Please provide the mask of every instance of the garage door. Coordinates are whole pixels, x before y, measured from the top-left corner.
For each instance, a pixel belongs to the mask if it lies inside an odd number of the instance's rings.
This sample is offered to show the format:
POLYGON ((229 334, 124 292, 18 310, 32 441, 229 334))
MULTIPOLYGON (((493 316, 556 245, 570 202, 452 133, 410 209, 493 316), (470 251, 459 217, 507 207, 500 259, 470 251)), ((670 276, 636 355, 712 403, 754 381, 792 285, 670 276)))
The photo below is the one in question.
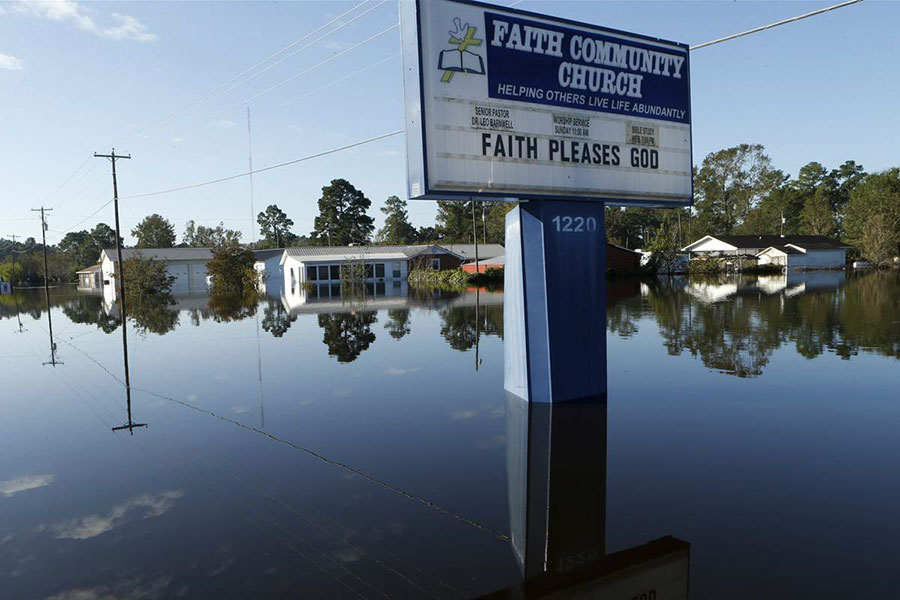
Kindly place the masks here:
POLYGON ((172 287, 172 292, 176 294, 185 294, 189 292, 189 276, 188 265, 178 264, 170 264, 168 268, 169 275, 176 278, 172 287))

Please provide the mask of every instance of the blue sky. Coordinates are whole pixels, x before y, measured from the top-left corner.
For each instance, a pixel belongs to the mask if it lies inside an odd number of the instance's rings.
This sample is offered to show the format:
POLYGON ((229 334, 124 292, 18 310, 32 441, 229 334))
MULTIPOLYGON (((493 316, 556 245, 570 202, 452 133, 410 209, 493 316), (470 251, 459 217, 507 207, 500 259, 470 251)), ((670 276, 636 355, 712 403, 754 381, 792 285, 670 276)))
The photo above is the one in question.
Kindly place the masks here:
MULTIPOLYGON (((404 128, 398 29, 394 29, 308 73, 296 76, 318 63, 398 23, 396 0, 372 0, 306 42, 377 5, 372 11, 251 80, 206 101, 196 103, 161 124, 159 120, 360 3, 333 0, 292 2, 27 2, 0 3, 0 209, 0 235, 40 236, 40 228, 31 207, 50 206, 49 243, 112 197, 107 161, 91 158, 92 152, 132 152, 133 160, 119 162, 120 195, 125 197, 224 177, 247 170, 248 148, 245 101, 252 108, 254 168, 263 167, 404 128), (320 88, 372 64, 369 68, 327 89, 320 88)), ((852 158, 871 171, 900 165, 898 148, 900 88, 896 57, 900 55, 900 2, 866 2, 691 53, 694 163, 713 151, 743 142, 763 143, 776 166, 794 175, 810 159, 832 167, 852 158)), ((823 7, 835 2, 617 2, 526 0, 516 7, 692 44, 696 44, 823 7)), ((380 206, 388 195, 405 196, 405 159, 402 135, 255 176, 255 211, 275 202, 294 220, 297 234, 311 231, 322 186, 338 176, 349 180, 373 200, 372 214, 381 225, 380 206)), ((175 224, 179 237, 188 219, 243 230, 245 242, 252 240, 249 182, 244 178, 182 192, 121 201, 122 228, 129 231, 145 214, 160 213, 175 224)), ((411 202, 410 217, 416 226, 434 223, 434 202, 411 202)), ((110 205, 77 229, 114 222, 110 205)))

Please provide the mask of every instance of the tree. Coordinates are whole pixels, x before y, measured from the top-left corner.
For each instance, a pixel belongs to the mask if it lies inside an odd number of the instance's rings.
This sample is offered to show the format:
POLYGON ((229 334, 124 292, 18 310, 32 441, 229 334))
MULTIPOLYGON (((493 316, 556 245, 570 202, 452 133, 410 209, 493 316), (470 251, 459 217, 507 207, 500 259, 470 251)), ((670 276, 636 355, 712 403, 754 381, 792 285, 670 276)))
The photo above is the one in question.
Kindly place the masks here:
POLYGON ((898 246, 900 246, 900 234, 892 227, 888 218, 881 212, 870 215, 863 226, 859 241, 859 246, 865 257, 877 266, 887 266, 898 254, 898 246))
POLYGON ((218 294, 225 293, 242 295, 256 290, 258 282, 258 275, 254 267, 255 257, 251 250, 235 245, 220 245, 212 249, 213 258, 207 263, 207 273, 213 277, 214 291, 218 294))
POLYGON ((416 241, 419 243, 423 243, 427 244, 439 241, 438 233, 435 227, 427 226, 420 226, 416 233, 416 241))
POLYGON ((345 179, 333 179, 329 185, 322 188, 322 196, 318 202, 320 214, 315 218, 314 229, 310 236, 314 243, 342 246, 352 243, 367 243, 374 229, 374 220, 366 214, 372 202, 361 192, 345 179))
POLYGON ((663 273, 670 273, 678 258, 679 251, 682 246, 679 239, 678 232, 668 224, 658 228, 654 237, 646 249, 651 253, 651 264, 654 270, 663 273))
POLYGON ((699 233, 716 234, 729 234, 742 224, 754 207, 767 195, 785 180, 785 175, 771 167, 771 162, 762 145, 740 144, 741 145, 708 154, 694 178, 695 201, 699 233))
MULTIPOLYGON (((116 247, 116 238, 115 231, 108 225, 104 223, 98 223, 90 233, 94 246, 97 251, 95 259, 99 258, 100 252, 104 249, 116 247)), ((119 240, 124 246, 124 241, 120 236, 119 240)))
POLYGON ((396 196, 390 196, 385 202, 385 206, 380 209, 382 213, 386 215, 384 227, 378 233, 378 240, 384 243, 394 245, 407 245, 417 242, 417 230, 409 223, 407 208, 407 202, 396 196))
POLYGON ((801 213, 801 233, 814 235, 833 236, 837 233, 837 224, 825 187, 819 187, 811 197, 807 198, 801 213))
POLYGON ((437 202, 436 231, 440 240, 449 243, 471 243, 473 230, 472 217, 472 207, 471 202, 453 201, 441 201, 437 202))
POLYGON ((881 214, 885 222, 883 226, 896 236, 900 236, 900 168, 893 168, 886 171, 867 175, 862 182, 855 186, 850 192, 850 199, 846 206, 843 225, 844 229, 843 236, 846 242, 863 247, 863 229, 874 215, 881 214))
POLYGON ((290 228, 295 224, 277 205, 273 204, 268 206, 266 210, 258 214, 257 218, 257 222, 260 226, 260 234, 276 248, 283 248, 287 242, 289 244, 294 236, 290 232, 290 228))
POLYGON ((751 235, 769 235, 782 232, 782 218, 784 219, 783 232, 787 235, 799 233, 801 229, 800 216, 804 203, 804 195, 790 181, 786 181, 781 185, 775 188, 750 211, 741 226, 735 229, 737 233, 751 235))
POLYGON ((209 248, 226 245, 239 245, 242 232, 225 228, 222 221, 215 227, 209 227, 202 225, 196 225, 193 220, 189 220, 186 225, 182 240, 182 244, 188 247, 209 248))
POLYGON ((84 230, 75 232, 68 232, 58 244, 57 247, 72 263, 76 269, 80 269, 95 263, 99 253, 95 251, 93 239, 88 231, 84 230))
POLYGON ((171 291, 171 287, 176 278, 170 275, 165 261, 144 257, 138 252, 123 262, 123 271, 126 284, 125 288, 129 301, 133 298, 138 298, 144 296, 153 296, 168 297, 171 291))
POLYGON ((131 233, 137 240, 136 248, 169 248, 174 246, 176 238, 174 227, 170 222, 158 214, 153 214, 146 217, 133 229, 131 233))
POLYGON ((797 179, 792 183, 792 187, 800 192, 804 195, 811 195, 825 183, 828 176, 828 170, 821 164, 813 161, 803 166, 798 173, 797 179))

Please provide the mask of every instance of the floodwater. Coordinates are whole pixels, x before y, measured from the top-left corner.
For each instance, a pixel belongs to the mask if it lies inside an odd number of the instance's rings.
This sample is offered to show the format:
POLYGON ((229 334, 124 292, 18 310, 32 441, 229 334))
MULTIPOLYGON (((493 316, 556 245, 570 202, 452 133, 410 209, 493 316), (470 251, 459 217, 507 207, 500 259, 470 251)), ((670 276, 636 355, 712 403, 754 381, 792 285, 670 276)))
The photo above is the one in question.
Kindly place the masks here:
MULTIPOLYGON (((0 298, 0 598, 470 598, 515 585, 523 577, 516 527, 521 515, 521 408, 504 393, 503 292, 420 292, 341 300, 328 294, 291 303, 275 298, 237 306, 198 296, 178 297, 175 306, 137 305, 127 325, 132 411, 129 424, 119 307, 100 297, 56 287, 48 316, 42 289, 0 298)), ((549 512, 588 510, 601 558, 669 535, 690 544, 690 598, 830 598, 893 597, 900 581, 900 283, 897 274, 822 273, 759 278, 614 280, 608 286, 608 402, 596 421, 559 418, 556 427, 584 430, 590 450, 569 464, 549 512)), ((548 554, 577 528, 560 526, 548 554)))

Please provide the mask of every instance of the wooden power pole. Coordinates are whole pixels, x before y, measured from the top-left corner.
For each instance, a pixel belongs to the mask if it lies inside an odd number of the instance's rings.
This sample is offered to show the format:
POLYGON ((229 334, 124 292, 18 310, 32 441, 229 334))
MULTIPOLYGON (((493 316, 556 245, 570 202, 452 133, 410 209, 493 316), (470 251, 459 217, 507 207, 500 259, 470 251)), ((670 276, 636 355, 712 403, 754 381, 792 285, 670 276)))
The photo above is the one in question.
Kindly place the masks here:
POLYGON ((127 321, 124 268, 123 262, 117 186, 116 161, 120 159, 130 159, 131 155, 116 155, 114 147, 110 154, 102 154, 94 153, 94 157, 101 157, 110 160, 112 167, 112 180, 113 184, 117 261, 117 271, 116 276, 120 303, 123 349, 123 355, 125 379, 127 406, 127 424, 117 427, 113 427, 113 432, 127 429, 133 434, 134 427, 146 427, 146 424, 134 423, 131 414, 131 395, 127 339, 127 321))

